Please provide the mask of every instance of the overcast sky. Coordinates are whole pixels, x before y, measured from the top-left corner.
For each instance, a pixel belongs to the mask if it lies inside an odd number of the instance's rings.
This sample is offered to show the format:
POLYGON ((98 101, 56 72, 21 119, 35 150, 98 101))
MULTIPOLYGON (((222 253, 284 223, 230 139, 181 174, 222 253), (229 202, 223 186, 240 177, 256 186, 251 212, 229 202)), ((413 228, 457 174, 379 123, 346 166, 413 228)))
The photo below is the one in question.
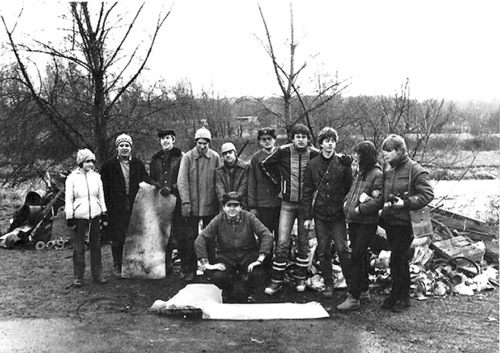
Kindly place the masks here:
MULTIPOLYGON (((309 67, 301 74, 300 85, 305 88, 317 72, 335 75, 350 83, 345 95, 393 95, 409 77, 412 98, 442 98, 454 100, 479 99, 488 101, 500 98, 500 44, 499 1, 423 0, 418 1, 386 0, 335 1, 331 0, 291 0, 294 13, 295 33, 298 42, 296 66, 306 61, 309 67)), ((148 1, 142 18, 143 30, 151 32, 158 11, 172 9, 152 54, 144 80, 164 79, 170 86, 183 79, 191 81, 196 95, 203 89, 211 89, 223 96, 267 96, 280 94, 271 63, 259 40, 266 39, 256 0, 180 0, 176 2, 148 1)), ((24 11, 15 34, 24 39, 22 33, 29 33, 31 37, 44 39, 48 37, 56 43, 64 33, 57 31, 58 18, 64 13, 69 14, 69 4, 52 1, 33 1, 24 3, 24 11)), ((280 63, 288 63, 287 41, 290 36, 290 1, 274 0, 260 0, 261 6, 269 26, 280 63)), ((0 4, 0 12, 14 24, 14 15, 22 6, 20 2, 15 4, 0 4)), ((140 5, 138 1, 122 1, 116 10, 120 11, 127 7, 132 12, 140 5)), ((141 30, 135 40, 142 40, 147 34, 141 30)), ((5 42, 5 32, 2 27, 0 39, 5 42)), ((0 57, 5 64, 7 57, 4 52, 0 57)))

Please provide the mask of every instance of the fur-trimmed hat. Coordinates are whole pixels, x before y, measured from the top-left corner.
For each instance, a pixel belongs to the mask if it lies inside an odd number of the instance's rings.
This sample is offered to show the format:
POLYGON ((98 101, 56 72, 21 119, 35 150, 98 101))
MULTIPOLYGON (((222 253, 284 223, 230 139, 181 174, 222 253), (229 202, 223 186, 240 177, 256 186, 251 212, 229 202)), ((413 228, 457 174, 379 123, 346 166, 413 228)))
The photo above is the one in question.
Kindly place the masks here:
POLYGON ((78 165, 82 164, 83 162, 90 161, 94 161, 94 163, 96 158, 95 155, 88 149, 79 149, 77 153, 76 160, 78 165))
POLYGON ((275 129, 267 127, 263 128, 258 130, 257 139, 260 139, 262 136, 267 135, 271 136, 274 140, 277 137, 275 129))
POLYGON ((118 136, 115 141, 115 144, 117 147, 120 143, 125 142, 129 143, 131 147, 133 144, 132 138, 128 135, 126 134, 122 134, 118 136))

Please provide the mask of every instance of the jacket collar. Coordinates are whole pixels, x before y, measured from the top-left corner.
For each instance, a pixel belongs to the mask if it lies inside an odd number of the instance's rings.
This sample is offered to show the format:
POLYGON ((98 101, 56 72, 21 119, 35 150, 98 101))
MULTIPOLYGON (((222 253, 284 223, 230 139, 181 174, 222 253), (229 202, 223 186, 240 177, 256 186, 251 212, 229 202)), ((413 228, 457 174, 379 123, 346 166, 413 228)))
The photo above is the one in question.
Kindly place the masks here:
MULTIPOLYGON (((182 155, 182 151, 178 148, 177 147, 173 147, 173 148, 169 150, 170 154, 173 156, 180 156, 182 155)), ((155 153, 152 157, 152 159, 155 158, 161 157, 162 155, 166 153, 166 151, 162 149, 162 150, 159 151, 155 153)))
POLYGON ((236 224, 241 222, 241 210, 240 212, 236 218, 232 219, 229 218, 225 212, 224 215, 228 223, 234 223, 236 224))
POLYGON ((211 152, 210 154, 211 149, 209 147, 207 150, 205 154, 200 154, 197 148, 195 147, 193 152, 194 154, 194 158, 197 159, 201 157, 205 157, 209 159, 212 157, 211 152))

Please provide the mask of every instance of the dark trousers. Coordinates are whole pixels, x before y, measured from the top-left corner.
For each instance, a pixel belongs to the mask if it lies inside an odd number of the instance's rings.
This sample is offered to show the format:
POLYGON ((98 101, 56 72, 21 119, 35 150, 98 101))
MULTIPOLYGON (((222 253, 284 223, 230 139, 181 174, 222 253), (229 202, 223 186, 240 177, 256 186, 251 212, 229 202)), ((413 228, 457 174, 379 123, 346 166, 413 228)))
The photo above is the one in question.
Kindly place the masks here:
POLYGON ((258 213, 258 218, 269 230, 269 231, 275 235, 275 241, 278 235, 278 230, 281 206, 276 207, 257 207, 256 209, 258 213))
POLYGON ((316 250, 316 253, 319 259, 321 271, 326 285, 333 285, 332 260, 331 248, 333 239, 336 252, 337 252, 344 277, 349 288, 350 286, 350 256, 351 256, 349 247, 347 241, 347 235, 346 224, 344 219, 332 221, 315 218, 316 235, 318 243, 316 250))
MULTIPOLYGON (((186 219, 185 219, 187 230, 184 248, 187 256, 195 260, 196 265, 195 270, 197 269, 196 254, 194 247, 194 242, 197 237, 199 233, 199 225, 200 219, 202 222, 202 229, 206 227, 215 216, 214 214, 209 216, 190 216, 186 219)), ((215 242, 211 241, 207 241, 208 258, 210 263, 213 264, 215 260, 215 242)))
POLYGON ((276 207, 257 207, 256 209, 258 213, 258 219, 264 224, 274 236, 274 245, 269 255, 265 257, 264 263, 264 267, 271 268, 274 251, 278 238, 279 225, 280 213, 281 205, 276 207))
POLYGON ((391 225, 386 223, 380 224, 386 231, 387 239, 391 248, 390 267, 392 283, 390 297, 396 300, 404 300, 409 298, 410 284, 411 284, 409 267, 410 253, 409 251, 413 238, 411 225, 391 225))
MULTIPOLYGON (((197 269, 197 261, 196 254, 194 250, 194 242, 197 233, 193 233, 192 231, 188 231, 188 220, 182 216, 181 211, 176 208, 174 214, 172 230, 172 234, 174 237, 176 242, 179 255, 181 262, 181 270, 184 274, 191 273, 195 273, 197 269)), ((171 246, 169 250, 171 253, 171 246)))
POLYGON ((123 205, 122 213, 123 211, 123 217, 115 220, 114 217, 110 217, 108 229, 111 234, 112 242, 111 247, 114 265, 116 268, 121 268, 122 264, 123 252, 126 235, 132 212, 133 200, 129 199, 123 205))
MULTIPOLYGON (((223 296, 230 296, 239 293, 234 293, 233 290, 239 283, 243 282, 243 284, 245 295, 251 295, 259 286, 264 284, 267 278, 265 269, 261 266, 256 266, 250 274, 247 271, 248 264, 254 261, 250 261, 241 265, 232 266, 226 263, 226 271, 211 271, 210 278, 213 283, 219 288, 223 290, 223 296)), ((220 263, 224 261, 216 261, 220 263)))
POLYGON ((100 217, 96 217, 91 220, 80 219, 76 219, 76 227, 74 231, 73 250, 73 256, 74 274, 75 278, 83 280, 85 269, 85 238, 88 231, 89 233, 89 244, 90 252, 91 272, 93 279, 100 279, 102 272, 100 239, 100 217))
POLYGON ((348 227, 349 229, 349 235, 351 251, 351 284, 349 292, 355 299, 359 299, 362 291, 366 291, 369 289, 368 270, 369 263, 368 254, 368 248, 371 243, 371 241, 377 230, 378 224, 373 224, 349 223, 348 227))

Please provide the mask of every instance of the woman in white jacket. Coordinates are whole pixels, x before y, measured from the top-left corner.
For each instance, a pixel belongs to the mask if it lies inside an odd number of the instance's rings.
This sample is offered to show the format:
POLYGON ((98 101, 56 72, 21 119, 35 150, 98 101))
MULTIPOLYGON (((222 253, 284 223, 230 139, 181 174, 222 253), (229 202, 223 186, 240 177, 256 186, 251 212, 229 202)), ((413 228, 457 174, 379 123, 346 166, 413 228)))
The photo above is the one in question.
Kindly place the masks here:
POLYGON ((101 218, 106 216, 106 208, 103 190, 103 186, 100 175, 94 171, 95 156, 89 149, 80 149, 77 154, 77 160, 78 168, 73 171, 66 179, 65 199, 65 210, 68 227, 74 229, 74 247, 73 256, 74 274, 75 278, 74 283, 75 288, 83 286, 83 280, 85 269, 85 238, 88 231, 89 237, 90 258, 91 266, 91 272, 94 282, 100 284, 106 283, 102 276, 101 252, 100 243, 100 222, 101 218))

